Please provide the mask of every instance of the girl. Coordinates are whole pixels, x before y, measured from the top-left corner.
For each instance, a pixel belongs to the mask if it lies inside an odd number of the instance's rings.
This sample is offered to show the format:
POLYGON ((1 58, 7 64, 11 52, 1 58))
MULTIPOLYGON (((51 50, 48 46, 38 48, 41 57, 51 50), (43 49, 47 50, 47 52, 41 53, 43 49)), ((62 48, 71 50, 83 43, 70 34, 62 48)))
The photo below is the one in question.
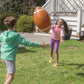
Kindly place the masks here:
POLYGON ((52 61, 53 55, 53 51, 54 45, 55 43, 55 47, 56 59, 56 63, 52 66, 58 66, 58 61, 59 53, 58 55, 59 42, 62 43, 63 43, 64 33, 64 31, 67 35, 68 31, 68 28, 67 23, 62 19, 58 19, 60 20, 57 20, 56 24, 51 26, 52 31, 51 34, 50 48, 50 56, 51 54, 49 62, 50 64, 52 61), (62 26, 64 26, 64 30, 63 32, 62 26))

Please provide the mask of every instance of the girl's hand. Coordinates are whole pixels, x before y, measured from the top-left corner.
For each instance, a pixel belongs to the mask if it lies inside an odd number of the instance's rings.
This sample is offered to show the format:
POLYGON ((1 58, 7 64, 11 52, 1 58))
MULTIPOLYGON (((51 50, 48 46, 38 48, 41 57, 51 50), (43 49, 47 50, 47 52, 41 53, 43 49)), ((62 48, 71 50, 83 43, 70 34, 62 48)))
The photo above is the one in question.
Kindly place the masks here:
POLYGON ((42 42, 40 46, 43 48, 46 48, 46 46, 45 42, 42 42))
POLYGON ((65 40, 60 40, 61 45, 64 41, 65 40))

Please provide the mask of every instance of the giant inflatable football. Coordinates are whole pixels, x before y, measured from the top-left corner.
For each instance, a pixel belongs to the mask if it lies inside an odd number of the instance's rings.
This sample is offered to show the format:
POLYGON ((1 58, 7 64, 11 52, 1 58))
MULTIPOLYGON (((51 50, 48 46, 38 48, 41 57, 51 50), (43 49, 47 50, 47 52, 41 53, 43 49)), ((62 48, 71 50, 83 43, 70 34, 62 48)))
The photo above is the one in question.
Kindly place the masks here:
POLYGON ((44 32, 47 33, 50 31, 51 23, 51 21, 49 15, 45 10, 40 7, 36 7, 34 13, 34 22, 37 27, 44 32))

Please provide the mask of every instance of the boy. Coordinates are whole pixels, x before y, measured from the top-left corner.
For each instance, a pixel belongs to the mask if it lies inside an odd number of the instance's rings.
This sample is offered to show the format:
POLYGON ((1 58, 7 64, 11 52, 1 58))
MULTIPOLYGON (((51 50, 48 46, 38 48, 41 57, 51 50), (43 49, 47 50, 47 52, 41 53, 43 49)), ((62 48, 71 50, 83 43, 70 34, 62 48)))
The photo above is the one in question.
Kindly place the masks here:
POLYGON ((12 80, 13 82, 15 72, 16 72, 15 62, 16 58, 16 54, 18 49, 18 45, 21 44, 27 46, 29 46, 40 47, 40 46, 44 48, 46 45, 44 43, 40 44, 38 43, 32 42, 24 38, 19 34, 13 31, 15 26, 16 21, 14 17, 10 16, 11 17, 7 17, 4 19, 4 23, 8 30, 4 32, 0 35, 0 42, 2 42, 1 49, 1 58, 6 67, 7 71, 6 79, 5 84, 11 84, 12 80))

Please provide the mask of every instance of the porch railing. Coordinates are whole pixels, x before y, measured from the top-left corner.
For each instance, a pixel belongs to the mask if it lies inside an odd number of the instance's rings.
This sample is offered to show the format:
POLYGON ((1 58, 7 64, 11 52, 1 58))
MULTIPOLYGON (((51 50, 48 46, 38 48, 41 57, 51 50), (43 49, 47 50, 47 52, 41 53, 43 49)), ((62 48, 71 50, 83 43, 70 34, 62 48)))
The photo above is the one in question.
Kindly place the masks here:
POLYGON ((72 13, 73 14, 77 12, 78 10, 83 8, 84 6, 84 0, 48 0, 43 6, 43 7, 49 14, 54 13, 52 14, 61 13, 67 13, 65 14, 69 13, 67 14, 72 13))
POLYGON ((44 8, 50 15, 52 13, 54 5, 53 7, 53 0, 49 0, 41 7, 44 8))

